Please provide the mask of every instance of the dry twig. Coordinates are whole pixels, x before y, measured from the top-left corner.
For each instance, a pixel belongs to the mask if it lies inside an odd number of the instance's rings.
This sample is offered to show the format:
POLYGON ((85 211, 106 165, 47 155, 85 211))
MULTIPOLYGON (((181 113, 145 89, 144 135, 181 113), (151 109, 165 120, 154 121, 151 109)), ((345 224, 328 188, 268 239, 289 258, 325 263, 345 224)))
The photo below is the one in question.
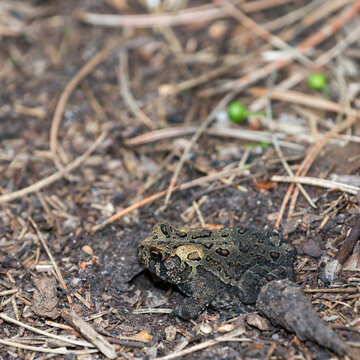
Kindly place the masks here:
POLYGON ((246 338, 241 338, 237 337, 244 333, 244 329, 238 329, 229 333, 210 340, 204 342, 186 349, 180 351, 176 351, 163 357, 157 358, 154 360, 169 360, 191 354, 198 351, 209 347, 219 343, 220 342, 229 342, 233 341, 240 342, 250 342, 253 340, 246 338))
POLYGON ((53 117, 50 132, 50 150, 52 154, 54 163, 59 170, 63 167, 57 154, 58 132, 64 110, 70 96, 82 80, 86 78, 92 71, 96 67, 105 60, 120 46, 128 42, 126 46, 136 46, 143 45, 144 39, 136 39, 133 43, 127 41, 133 36, 131 35, 124 37, 113 39, 107 44, 103 50, 98 53, 76 73, 65 87, 59 98, 53 117))
MULTIPOLYGON (((316 158, 319 153, 333 136, 343 131, 354 124, 357 118, 355 117, 351 117, 333 126, 333 128, 329 131, 312 147, 296 172, 296 176, 305 176, 309 170, 316 158)), ((294 187, 294 184, 291 184, 288 189, 283 200, 276 223, 275 224, 275 228, 278 228, 282 219, 286 206, 294 187)))
MULTIPOLYGON (((273 134, 269 132, 264 131, 230 128, 210 128, 204 130, 204 133, 214 136, 223 137, 227 137, 259 142, 267 142, 271 143, 273 135, 277 137, 279 145, 283 147, 289 148, 300 151, 304 150, 304 146, 283 140, 278 140, 286 138, 286 134, 280 133, 273 134)), ((140 135, 125 141, 125 144, 129 146, 137 146, 173 137, 179 137, 192 134, 197 131, 197 127, 173 127, 171 128, 166 128, 157 130, 140 135)))
POLYGON ((50 185, 59 180, 82 164, 101 144, 107 136, 107 131, 103 131, 100 135, 87 151, 83 154, 60 170, 46 178, 43 179, 27 187, 17 191, 7 194, 0 196, 0 204, 12 201, 18 199, 35 192, 39 191, 44 188, 50 185))
POLYGON ((340 189, 340 190, 351 194, 356 195, 360 189, 359 187, 333 181, 324 179, 310 177, 302 176, 281 176, 275 175, 271 177, 271 181, 278 182, 287 182, 299 184, 303 184, 317 186, 332 189, 340 189))
POLYGON ((18 342, 9 340, 1 339, 0 340, 0 344, 7 345, 5 346, 13 347, 36 352, 43 352, 53 354, 59 354, 64 355, 73 354, 82 355, 96 353, 99 351, 97 349, 81 350, 69 350, 63 347, 59 348, 50 349, 48 348, 38 347, 21 344, 18 342))
POLYGON ((4 313, 0 313, 0 318, 7 322, 12 323, 19 326, 27 329, 36 333, 38 333, 54 339, 69 343, 70 344, 87 347, 94 347, 94 345, 93 344, 83 340, 76 340, 62 336, 57 335, 50 333, 50 332, 39 329, 24 323, 10 317, 4 313))
POLYGON ((332 282, 335 278, 340 272, 344 263, 353 250, 360 237, 360 214, 357 214, 354 225, 349 235, 343 244, 341 248, 333 260, 328 263, 325 268, 322 278, 326 277, 325 280, 332 282))
POLYGON ((176 13, 151 14, 141 15, 116 15, 91 13, 79 11, 76 15, 77 19, 92 25, 112 27, 122 27, 145 28, 156 26, 175 26, 193 23, 206 22, 222 18, 227 17, 227 13, 223 10, 213 5, 205 5, 203 6, 195 7, 176 12, 176 13))
POLYGON ((200 137, 204 131, 210 124, 214 119, 217 113, 234 97, 234 93, 232 92, 226 95, 225 95, 208 116, 201 126, 197 130, 191 139, 176 166, 167 191, 165 198, 164 206, 167 206, 171 196, 173 190, 176 184, 182 167, 190 151, 194 145, 200 137))
POLYGON ((62 286, 63 290, 67 291, 67 287, 59 268, 50 250, 44 237, 43 236, 34 220, 29 216, 29 220, 34 228, 42 245, 52 264, 59 281, 61 286, 62 286))
POLYGON ((151 119, 140 109, 135 100, 129 88, 128 79, 128 58, 127 53, 128 52, 124 51, 119 54, 119 66, 118 77, 122 96, 129 108, 136 118, 140 119, 143 123, 146 126, 152 130, 156 129, 157 127, 151 119))
MULTIPOLYGON (((165 190, 150 196, 122 210, 118 213, 105 220, 101 223, 92 227, 92 231, 97 231, 103 228, 109 224, 119 219, 132 211, 150 203, 160 198, 166 194, 168 190, 165 190)), ((218 172, 198 178, 194 180, 184 183, 174 188, 173 190, 181 191, 197 186, 201 185, 207 182, 216 180, 224 177, 228 177, 233 175, 237 175, 241 174, 244 170, 243 168, 236 168, 234 169, 226 170, 218 172)))
MULTIPOLYGON (((270 75, 270 74, 283 68, 292 62, 294 57, 294 53, 289 55, 289 57, 276 61, 256 70, 250 74, 248 74, 236 80, 227 83, 218 88, 205 90, 199 93, 200 96, 206 97, 226 92, 235 89, 239 92, 243 90, 250 85, 270 75)), ((335 17, 321 29, 300 43, 296 48, 298 52, 305 54, 326 39, 331 36, 356 16, 360 9, 360 0, 357 0, 339 15, 335 17)))
POLYGON ((85 338, 93 344, 98 348, 100 352, 110 359, 115 359, 117 356, 116 352, 113 346, 99 334, 87 323, 83 320, 75 313, 67 309, 63 309, 61 315, 64 320, 68 323, 85 338))
POLYGON ((244 26, 257 35, 270 43, 274 46, 283 49, 290 50, 290 52, 294 54, 294 57, 298 59, 303 63, 308 66, 313 66, 313 62, 302 53, 295 48, 290 46, 283 40, 279 37, 272 34, 264 27, 258 24, 253 20, 242 12, 230 2, 227 0, 212 0, 222 5, 228 13, 228 14, 236 19, 244 26))

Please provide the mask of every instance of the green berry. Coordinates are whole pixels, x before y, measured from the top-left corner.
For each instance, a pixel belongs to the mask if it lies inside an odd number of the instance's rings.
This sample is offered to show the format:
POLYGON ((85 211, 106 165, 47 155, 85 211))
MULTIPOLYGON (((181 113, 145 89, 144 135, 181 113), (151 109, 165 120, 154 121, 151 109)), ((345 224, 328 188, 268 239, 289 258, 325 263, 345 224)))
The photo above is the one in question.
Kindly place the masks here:
POLYGON ((318 72, 319 73, 314 73, 308 77, 307 82, 308 85, 311 89, 321 91, 326 90, 327 80, 326 76, 322 73, 318 72))
POLYGON ((236 123, 239 123, 243 121, 249 114, 245 106, 242 102, 236 101, 234 101, 228 106, 227 111, 228 116, 230 120, 236 123))

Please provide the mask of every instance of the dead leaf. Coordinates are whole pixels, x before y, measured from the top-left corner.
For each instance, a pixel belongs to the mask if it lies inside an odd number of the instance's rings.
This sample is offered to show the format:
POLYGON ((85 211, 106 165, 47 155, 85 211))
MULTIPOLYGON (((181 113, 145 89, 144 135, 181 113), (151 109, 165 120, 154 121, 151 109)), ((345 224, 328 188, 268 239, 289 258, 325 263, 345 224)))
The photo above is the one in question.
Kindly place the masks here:
POLYGON ((277 184, 271 181, 267 180, 257 180, 255 177, 253 181, 255 187, 258 191, 267 193, 270 190, 274 190, 272 189, 276 188, 277 184))
POLYGON ((150 340, 154 337, 148 333, 144 330, 143 330, 141 331, 135 335, 133 336, 136 338, 143 340, 150 340))

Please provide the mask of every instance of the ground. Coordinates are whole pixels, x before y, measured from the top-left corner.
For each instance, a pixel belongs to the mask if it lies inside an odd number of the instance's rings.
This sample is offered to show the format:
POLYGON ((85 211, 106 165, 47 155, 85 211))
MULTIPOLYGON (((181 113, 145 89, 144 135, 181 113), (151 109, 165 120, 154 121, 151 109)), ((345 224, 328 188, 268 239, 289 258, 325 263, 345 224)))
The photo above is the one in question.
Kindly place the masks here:
MULTIPOLYGON (((50 320, 50 312, 39 315, 35 279, 55 278, 56 301, 53 322, 65 325, 64 319, 55 316, 63 309, 71 309, 84 319, 99 313, 89 324, 116 346, 120 358, 137 359, 162 357, 221 336, 232 330, 241 330, 240 341, 221 342, 183 357, 187 359, 235 359, 239 358, 280 359, 330 359, 336 355, 312 342, 301 342, 291 333, 266 321, 258 315, 255 322, 243 315, 235 319, 227 319, 228 312, 208 310, 194 322, 187 322, 158 313, 134 314, 134 309, 173 308, 184 296, 169 285, 155 281, 138 263, 136 253, 137 244, 150 234, 152 226, 161 218, 177 226, 210 227, 243 225, 269 232, 277 228, 298 251, 295 267, 296 282, 303 287, 315 309, 344 339, 355 346, 359 339, 358 315, 359 295, 352 290, 360 285, 357 247, 333 284, 326 284, 320 280, 327 263, 339 253, 349 232, 357 221, 360 163, 358 87, 359 44, 355 43, 325 63, 315 61, 349 35, 359 22, 359 18, 340 16, 346 7, 359 2, 348 1, 331 11, 318 7, 299 18, 302 23, 286 23, 283 16, 309 5, 308 1, 283 1, 263 9, 259 1, 234 2, 253 20, 262 25, 272 22, 267 28, 294 48, 338 16, 343 22, 335 34, 314 45, 311 52, 306 53, 312 64, 296 60, 236 92, 228 102, 234 99, 241 101, 252 111, 267 110, 267 115, 253 116, 239 124, 230 123, 221 107, 215 119, 209 122, 208 115, 232 89, 232 81, 250 74, 267 65, 260 54, 272 48, 269 42, 228 14, 209 21, 201 21, 207 11, 202 10, 198 20, 180 26, 108 27, 83 22, 84 12, 107 14, 149 14, 142 1, 109 0, 49 1, 1 1, 0 6, 0 279, 1 312, 33 327, 65 335, 70 329, 59 330, 50 320), (292 213, 290 201, 282 218, 278 216, 289 184, 275 181, 273 175, 287 175, 280 158, 282 154, 295 174, 312 153, 313 164, 300 175, 352 184, 352 191, 343 191, 336 184, 328 188, 304 185, 316 209, 300 194, 292 213), (164 196, 140 202, 168 189, 177 166, 194 133, 206 121, 209 127, 190 148, 175 183, 182 184, 201 178, 199 183, 175 190, 165 207, 164 196), (252 92, 255 87, 270 89, 295 75, 304 77, 290 89, 298 95, 290 101, 284 88, 281 100, 269 94, 260 108, 254 103, 261 97, 252 92), (305 78, 315 70, 324 72, 329 80, 326 95, 308 88, 305 78), (166 96, 170 86, 204 75, 208 77, 202 82, 166 96), (238 167, 239 171, 209 180, 202 177, 238 167), (35 188, 7 200, 6 195, 35 184, 35 188), (282 150, 278 153, 271 137, 276 132, 282 150), (336 133, 331 130, 351 119, 355 120, 336 133), (152 131, 171 128, 177 130, 171 135, 152 131), (86 64, 91 64, 81 78, 75 78, 86 64), (109 221, 111 216, 122 211, 117 220, 109 221), (304 106, 306 97, 310 98, 311 106, 304 106), (212 71, 227 68, 215 76, 212 71), (92 152, 80 158, 95 144, 92 152), (147 139, 135 137, 149 133, 147 139)), ((0 319, 0 338, 41 348, 47 339, 19 326, 0 319)), ((0 344, 0 358, 44 358, 47 354, 0 344)), ((206 4, 226 8, 227 2, 192 1, 188 8, 206 4)), ((88 358, 105 358, 96 353, 88 358)))

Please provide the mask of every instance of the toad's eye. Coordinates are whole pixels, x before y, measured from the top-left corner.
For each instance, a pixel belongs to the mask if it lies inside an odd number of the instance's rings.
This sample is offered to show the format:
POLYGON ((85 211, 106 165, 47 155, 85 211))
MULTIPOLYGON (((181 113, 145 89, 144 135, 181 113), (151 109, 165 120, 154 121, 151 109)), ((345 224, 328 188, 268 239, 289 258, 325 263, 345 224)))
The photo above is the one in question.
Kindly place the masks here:
POLYGON ((162 254, 160 252, 153 250, 151 250, 150 253, 151 258, 156 261, 160 261, 162 258, 162 254))

